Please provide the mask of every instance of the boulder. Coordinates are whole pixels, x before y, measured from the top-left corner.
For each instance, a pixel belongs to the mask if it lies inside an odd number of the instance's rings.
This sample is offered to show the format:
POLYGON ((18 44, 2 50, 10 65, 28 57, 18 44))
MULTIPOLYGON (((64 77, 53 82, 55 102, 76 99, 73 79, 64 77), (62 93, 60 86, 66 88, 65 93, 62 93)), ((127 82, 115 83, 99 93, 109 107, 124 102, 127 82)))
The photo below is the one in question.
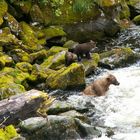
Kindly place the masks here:
POLYGON ((26 91, 23 85, 14 83, 9 83, 7 82, 6 84, 2 84, 0 87, 0 100, 1 100, 11 97, 11 96, 20 94, 26 91))
POLYGON ((41 64, 41 61, 42 63, 47 56, 47 52, 49 52, 45 49, 43 49, 41 50, 30 54, 31 59, 33 63, 37 63, 41 64))
POLYGON ((19 33, 20 39, 24 42, 22 43, 28 46, 30 46, 30 47, 29 51, 33 52, 36 51, 37 51, 43 48, 41 47, 43 46, 39 45, 37 37, 36 38, 35 33, 29 25, 25 22, 20 22, 21 30, 20 35, 19 33))
POLYGON ((32 22, 44 23, 44 19, 43 14, 40 8, 37 4, 32 5, 32 8, 30 10, 30 14, 32 22))
POLYGON ((8 55, 1 52, 0 53, 0 67, 1 69, 6 66, 10 66, 14 65, 14 61, 13 61, 12 57, 11 57, 8 55))
POLYGON ((66 51, 61 51, 63 52, 60 52, 55 55, 51 56, 44 60, 44 61, 41 65, 41 67, 48 68, 55 70, 59 70, 61 68, 65 66, 65 57, 66 51))
POLYGON ((30 73, 31 72, 33 67, 30 63, 26 62, 20 62, 16 64, 16 68, 26 73, 30 73))
POLYGON ((100 59, 100 58, 99 54, 95 53, 94 53, 91 55, 91 59, 84 59, 80 62, 84 65, 85 71, 86 76, 92 73, 93 72, 94 72, 98 65, 98 63, 100 59))
POLYGON ((50 74, 47 78, 46 81, 46 85, 49 87, 47 88, 56 89, 64 89, 72 87, 80 87, 85 85, 85 73, 83 65, 75 63, 72 64, 68 67, 66 67, 62 68, 54 73, 50 74))
POLYGON ((44 82, 49 75, 54 73, 57 71, 54 71, 54 70, 43 67, 39 66, 41 65, 35 64, 34 64, 32 68, 32 71, 30 77, 29 76, 29 81, 34 83, 38 83, 38 84, 43 81, 44 82))
POLYGON ((20 26, 18 22, 11 14, 7 13, 4 15, 4 19, 6 22, 6 26, 9 27, 12 33, 17 36, 20 34, 18 33, 22 31, 21 30, 20 26))
POLYGON ((133 20, 134 23, 138 25, 140 25, 140 15, 136 16, 135 16, 133 20))
POLYGON ((37 117, 33 118, 30 118, 26 120, 21 122, 20 127, 23 134, 26 134, 26 138, 29 139, 41 139, 39 140, 47 139, 52 140, 57 139, 55 140, 66 139, 79 139, 80 137, 80 135, 78 134, 76 125, 74 119, 73 119, 69 117, 61 116, 49 115, 48 118, 48 122, 46 118, 37 117))
POLYGON ((66 48, 65 48, 57 46, 54 46, 48 50, 46 55, 47 55, 46 59, 47 58, 50 56, 52 56, 62 51, 64 51, 68 49, 66 48))
POLYGON ((39 140, 47 139, 51 140, 68 139, 79 139, 88 137, 92 135, 92 138, 95 137, 101 136, 101 133, 95 127, 84 122, 79 120, 78 118, 73 118, 68 116, 64 116, 48 115, 48 120, 45 118, 38 117, 30 118, 21 122, 20 124, 21 132, 25 135, 27 139, 41 139, 39 140))
POLYGON ((10 51, 9 54, 12 58, 14 61, 14 62, 18 63, 16 62, 30 62, 28 63, 32 62, 30 55, 28 53, 21 49, 14 49, 10 51))
POLYGON ((0 29, 0 46, 14 45, 18 45, 20 41, 14 36, 16 35, 11 34, 10 29, 7 27, 0 29))
POLYGON ((121 47, 123 48, 112 49, 111 51, 105 52, 100 54, 101 62, 105 63, 106 64, 111 64, 115 66, 116 67, 121 67, 128 66, 128 65, 136 62, 139 58, 140 57, 138 53, 135 53, 135 52, 130 49, 132 48, 126 47, 121 47))
POLYGON ((8 9, 8 6, 6 2, 4 1, 6 0, 1 0, 0 3, 0 10, 1 8, 0 13, 0 25, 2 25, 3 21, 3 17, 6 13, 8 9))

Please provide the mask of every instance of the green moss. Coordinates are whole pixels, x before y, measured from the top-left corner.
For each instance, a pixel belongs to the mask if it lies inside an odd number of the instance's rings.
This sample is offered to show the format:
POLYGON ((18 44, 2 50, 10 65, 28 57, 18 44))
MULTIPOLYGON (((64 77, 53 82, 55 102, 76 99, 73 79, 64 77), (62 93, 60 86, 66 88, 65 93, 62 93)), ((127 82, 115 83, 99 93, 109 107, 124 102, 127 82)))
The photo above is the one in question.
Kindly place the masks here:
POLYGON ((11 50, 9 54, 10 54, 10 55, 13 59, 15 62, 31 62, 32 61, 29 54, 21 49, 14 49, 12 50, 11 50))
POLYGON ((84 70, 83 65, 77 64, 78 63, 74 63, 72 64, 68 67, 67 68, 63 68, 59 70, 54 73, 50 74, 47 78, 46 83, 49 88, 54 89, 64 89, 70 87, 74 87, 83 86, 85 83, 85 74, 84 70))
POLYGON ((62 51, 62 52, 55 54, 57 55, 51 56, 44 61, 41 65, 43 67, 44 67, 56 70, 56 69, 60 69, 59 68, 64 66, 60 66, 65 64, 65 51, 62 51))
POLYGON ((32 65, 29 63, 25 62, 21 62, 16 64, 16 68, 17 68, 22 71, 25 72, 29 73, 28 72, 30 73, 32 70, 32 65))
POLYGON ((140 25, 140 15, 136 16, 135 16, 133 20, 134 23, 140 25))
POLYGON ((18 35, 21 30, 21 29, 18 22, 13 16, 8 13, 6 13, 4 17, 5 20, 7 24, 5 24, 9 27, 11 31, 17 35, 18 35))
POLYGON ((21 39, 25 45, 30 46, 32 49, 32 51, 40 50, 41 49, 38 43, 38 40, 36 36, 35 37, 35 33, 29 25, 25 22, 20 22, 20 25, 22 30, 20 34, 19 34, 21 39))
POLYGON ((59 36, 66 36, 66 33, 64 32, 62 27, 56 26, 52 26, 48 28, 42 30, 44 33, 46 37, 46 39, 48 39, 59 36))
POLYGON ((3 22, 3 17, 6 12, 7 12, 8 8, 8 6, 6 2, 4 1, 6 0, 0 0, 0 26, 3 22))
POLYGON ((17 132, 16 131, 16 130, 13 125, 10 125, 4 128, 5 129, 0 129, 0 140, 10 140, 15 137, 19 136, 17 132))
POLYGON ((54 55, 62 51, 66 51, 68 49, 66 48, 65 48, 57 46, 53 46, 52 48, 47 51, 47 58, 50 56, 54 55))

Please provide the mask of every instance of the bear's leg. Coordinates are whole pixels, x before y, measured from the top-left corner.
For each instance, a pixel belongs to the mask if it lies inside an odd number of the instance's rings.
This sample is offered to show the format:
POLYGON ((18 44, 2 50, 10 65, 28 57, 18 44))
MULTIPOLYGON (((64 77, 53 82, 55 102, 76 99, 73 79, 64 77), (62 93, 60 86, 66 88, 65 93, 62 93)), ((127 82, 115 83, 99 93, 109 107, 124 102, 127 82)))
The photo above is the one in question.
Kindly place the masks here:
POLYGON ((81 61, 81 56, 78 54, 77 53, 78 61, 81 61))
POLYGON ((90 53, 88 52, 85 54, 87 59, 91 59, 90 53))

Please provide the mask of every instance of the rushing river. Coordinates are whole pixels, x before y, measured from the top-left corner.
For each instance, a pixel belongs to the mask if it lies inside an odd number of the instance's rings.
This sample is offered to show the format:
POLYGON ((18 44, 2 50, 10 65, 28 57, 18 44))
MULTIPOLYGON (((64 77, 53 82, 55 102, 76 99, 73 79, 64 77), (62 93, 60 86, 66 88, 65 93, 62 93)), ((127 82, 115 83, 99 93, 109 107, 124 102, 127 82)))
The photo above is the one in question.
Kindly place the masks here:
MULTIPOLYGON (((106 72, 108 71, 101 72, 101 74, 97 76, 91 76, 91 77, 87 79, 87 84, 94 80, 95 79, 103 76, 107 74, 108 72, 116 76, 117 80, 121 83, 119 86, 113 86, 115 85, 110 86, 110 88, 106 96, 98 97, 87 97, 89 96, 84 97, 80 95, 73 95, 69 96, 68 100, 71 102, 81 104, 81 106, 88 103, 89 102, 95 105, 96 110, 91 119, 93 118, 93 124, 99 128, 102 132, 102 136, 99 138, 93 138, 93 140, 140 140, 140 62, 129 67, 116 69, 111 71, 106 72), (106 130, 109 128, 113 132, 112 136, 108 137, 106 135, 106 130)), ((139 52, 140 44, 140 27, 136 26, 133 26, 133 27, 119 34, 118 38, 110 40, 109 43, 108 43, 104 45, 112 47, 119 46, 128 46, 139 52)))
MULTIPOLYGON (((69 99, 72 103, 73 102, 77 103, 77 99, 81 105, 85 103, 86 100, 90 100, 92 104, 94 104, 97 111, 94 115, 97 119, 97 124, 95 125, 106 128, 110 128, 114 131, 114 135, 110 138, 107 138, 107 136, 105 136, 104 131, 101 138, 97 138, 97 140, 140 140, 140 64, 138 63, 139 64, 130 67, 118 69, 108 72, 116 76, 121 85, 117 86, 113 86, 115 85, 110 86, 110 88, 106 96, 98 97, 86 97, 75 95, 70 96, 69 99)), ((101 77, 107 74, 107 72, 105 72, 100 75, 97 77, 101 77)), ((96 137, 95 139, 92 140, 96 140, 96 137)))

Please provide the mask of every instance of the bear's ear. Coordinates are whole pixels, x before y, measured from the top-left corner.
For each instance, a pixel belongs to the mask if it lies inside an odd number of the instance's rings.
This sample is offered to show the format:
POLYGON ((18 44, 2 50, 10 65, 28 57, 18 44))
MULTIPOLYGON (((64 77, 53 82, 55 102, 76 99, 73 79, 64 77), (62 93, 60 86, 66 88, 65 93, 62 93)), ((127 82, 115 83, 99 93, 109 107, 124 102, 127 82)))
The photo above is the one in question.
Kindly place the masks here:
POLYGON ((109 77, 106 78, 108 82, 109 81, 112 79, 109 77))

